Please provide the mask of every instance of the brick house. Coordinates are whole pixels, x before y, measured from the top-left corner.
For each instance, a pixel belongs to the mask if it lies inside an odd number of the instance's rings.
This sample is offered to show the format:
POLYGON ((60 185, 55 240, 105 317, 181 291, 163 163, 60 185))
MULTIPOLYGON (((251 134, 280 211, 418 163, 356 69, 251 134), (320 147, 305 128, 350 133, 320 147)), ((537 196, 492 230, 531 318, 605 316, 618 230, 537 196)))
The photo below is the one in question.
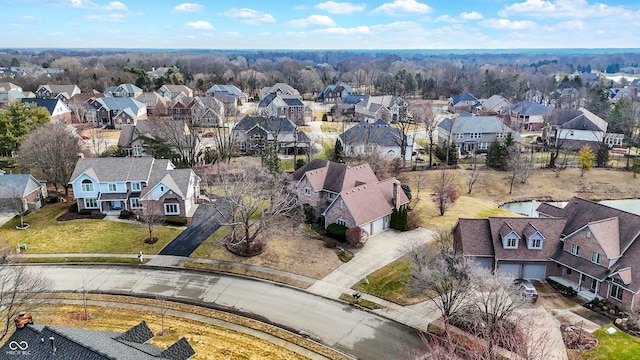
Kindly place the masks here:
POLYGON ((22 202, 22 211, 39 209, 43 204, 45 199, 48 195, 45 183, 39 181, 29 174, 4 174, 4 172, 0 172, 0 212, 8 211, 12 212, 16 211, 16 206, 13 202, 20 198, 22 202))
POLYGON ((373 172, 370 166, 366 164, 350 167, 346 165, 319 159, 314 159, 293 173, 288 189, 296 195, 301 206, 314 209, 315 213, 324 217, 324 223, 325 227, 333 223, 343 225, 349 228, 360 227, 370 235, 376 234, 389 228, 391 214, 394 208, 401 209, 409 203, 409 199, 401 188, 398 180, 391 178, 380 181, 373 172))
POLYGON ((583 199, 574 196, 563 209, 543 202, 537 210, 541 218, 513 218, 459 219, 454 228, 454 248, 466 257, 474 260, 482 266, 511 273, 518 277, 538 279, 550 278, 573 287, 587 297, 597 297, 606 299, 622 308, 640 309, 640 240, 640 216, 583 199), (531 240, 540 245, 539 249, 531 249, 531 240))

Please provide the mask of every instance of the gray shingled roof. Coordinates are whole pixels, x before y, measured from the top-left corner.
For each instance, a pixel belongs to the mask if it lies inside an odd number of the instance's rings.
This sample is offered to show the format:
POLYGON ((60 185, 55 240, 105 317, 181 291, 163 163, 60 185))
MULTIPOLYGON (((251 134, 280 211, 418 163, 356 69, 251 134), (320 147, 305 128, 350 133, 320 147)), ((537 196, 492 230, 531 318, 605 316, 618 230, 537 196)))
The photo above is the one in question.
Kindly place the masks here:
POLYGON ((70 180, 72 182, 86 171, 92 168, 99 182, 131 182, 142 181, 147 182, 155 159, 148 157, 132 157, 128 158, 112 157, 110 158, 87 158, 79 159, 70 180))
MULTIPOLYGON (((268 117, 259 116, 257 117, 246 116, 234 126, 233 131, 247 131, 257 126, 259 126, 269 133, 273 134, 278 133, 279 137, 279 141, 285 139, 286 135, 294 132, 297 126, 290 120, 286 118, 268 117)), ((297 132, 299 142, 308 142, 311 140, 306 133, 302 131, 297 132)), ((293 139, 289 140, 293 142, 293 139)))
POLYGON ((15 198, 16 194, 19 194, 23 197, 28 194, 39 188, 40 186, 36 179, 29 174, 7 174, 5 175, 0 175, 0 199, 4 199, 15 198))
POLYGON ((343 143, 354 144, 375 144, 388 147, 399 146, 401 143, 401 134, 400 130, 392 126, 380 119, 373 124, 362 121, 348 129, 339 136, 343 143))

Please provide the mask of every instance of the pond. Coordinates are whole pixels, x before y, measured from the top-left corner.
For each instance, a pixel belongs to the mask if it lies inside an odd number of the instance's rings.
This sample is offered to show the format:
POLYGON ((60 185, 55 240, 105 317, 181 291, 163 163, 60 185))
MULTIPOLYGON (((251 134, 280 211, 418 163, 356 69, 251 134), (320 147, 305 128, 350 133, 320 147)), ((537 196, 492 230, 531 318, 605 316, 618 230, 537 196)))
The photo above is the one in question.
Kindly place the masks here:
MULTIPOLYGON (((519 214, 532 217, 539 217, 538 213, 535 211, 541 203, 541 201, 532 200, 534 201, 517 202, 509 203, 502 206, 500 208, 519 214)), ((624 199, 622 200, 605 200, 598 202, 601 204, 632 213, 640 215, 640 199, 624 199)), ((560 207, 564 207, 567 202, 546 202, 552 205, 560 207)))

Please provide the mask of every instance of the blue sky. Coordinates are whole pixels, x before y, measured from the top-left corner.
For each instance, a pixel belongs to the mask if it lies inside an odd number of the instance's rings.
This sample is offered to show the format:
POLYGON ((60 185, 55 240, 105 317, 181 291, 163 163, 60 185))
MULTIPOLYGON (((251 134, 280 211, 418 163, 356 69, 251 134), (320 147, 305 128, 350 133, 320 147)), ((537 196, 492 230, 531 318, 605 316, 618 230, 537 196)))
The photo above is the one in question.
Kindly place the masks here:
POLYGON ((447 0, 326 1, 318 0, 276 1, 272 0, 214 1, 121 0, 117 1, 89 0, 0 0, 0 21, 3 25, 0 47, 127 48, 264 49, 492 49, 517 48, 640 48, 640 1, 605 0, 600 2, 584 0, 447 0))

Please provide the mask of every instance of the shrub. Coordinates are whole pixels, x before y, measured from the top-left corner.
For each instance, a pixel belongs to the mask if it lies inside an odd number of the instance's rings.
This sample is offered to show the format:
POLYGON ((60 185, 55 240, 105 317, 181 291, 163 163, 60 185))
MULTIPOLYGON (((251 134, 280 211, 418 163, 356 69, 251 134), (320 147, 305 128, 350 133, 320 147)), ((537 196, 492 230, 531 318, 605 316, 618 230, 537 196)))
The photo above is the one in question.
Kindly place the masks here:
POLYGON ((71 213, 78 213, 78 206, 77 202, 73 202, 69 207, 68 211, 71 213))
POLYGON ((350 228, 345 232, 347 242, 352 246, 356 248, 362 248, 367 240, 368 239, 368 235, 362 228, 358 227, 350 228))
MULTIPOLYGON (((57 196, 50 196, 47 198, 47 202, 50 203, 57 203, 59 201, 59 197, 57 196)), ((77 206, 77 203, 76 204, 77 206)))
POLYGON ((390 223, 390 227, 397 230, 404 231, 408 231, 408 214, 407 209, 405 206, 402 210, 398 210, 394 208, 391 215, 390 223))
POLYGON ((327 248, 334 248, 337 246, 337 242, 335 239, 331 238, 325 238, 324 242, 324 246, 327 248))
POLYGON ((308 224, 312 224, 316 223, 318 219, 317 218, 316 213, 314 208, 308 204, 304 204, 303 207, 304 214, 305 218, 305 222, 308 224))
POLYGON ((346 233, 347 227, 340 225, 336 223, 333 223, 328 226, 326 230, 328 236, 341 242, 345 242, 346 240, 346 233))
POLYGON ((90 209, 83 209, 78 211, 79 215, 90 215, 92 214, 92 210, 90 209))
POLYGON ((102 219, 106 216, 100 212, 101 211, 96 210, 92 210, 90 214, 92 219, 102 219))
POLYGON ((168 216, 166 217, 165 218, 165 222, 167 225, 180 226, 186 226, 188 221, 187 218, 176 216, 168 216))
POLYGON ((129 219, 131 215, 131 212, 127 210, 122 210, 119 215, 119 218, 122 219, 129 219))

